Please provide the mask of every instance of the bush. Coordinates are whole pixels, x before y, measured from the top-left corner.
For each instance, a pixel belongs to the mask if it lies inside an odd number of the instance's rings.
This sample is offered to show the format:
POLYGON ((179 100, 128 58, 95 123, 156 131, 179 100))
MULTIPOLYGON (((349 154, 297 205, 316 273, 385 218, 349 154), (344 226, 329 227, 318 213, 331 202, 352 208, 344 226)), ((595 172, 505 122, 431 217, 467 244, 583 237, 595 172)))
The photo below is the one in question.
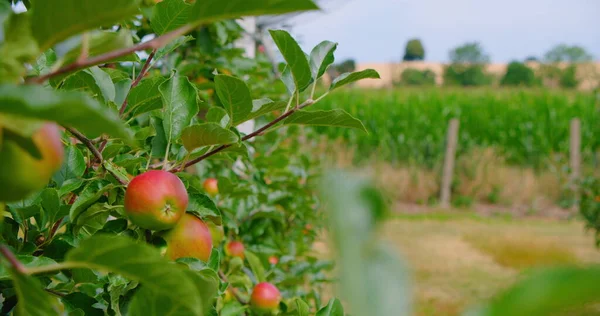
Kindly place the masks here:
POLYGON ((426 86, 435 85, 436 79, 435 73, 428 69, 422 71, 417 69, 411 68, 407 68, 401 73, 400 84, 410 86, 426 86))
POLYGON ((526 65, 522 63, 514 61, 510 63, 505 74, 501 80, 500 84, 504 86, 527 86, 529 87, 537 84, 535 75, 532 69, 526 65))
POLYGON ((482 86, 491 84, 493 78, 484 72, 484 66, 480 64, 459 64, 455 63, 450 65, 445 68, 443 77, 445 85, 475 86, 482 86))
POLYGON ((577 69, 576 65, 572 64, 567 67, 561 71, 559 82, 561 87, 566 88, 575 88, 579 85, 579 81, 577 77, 577 69))

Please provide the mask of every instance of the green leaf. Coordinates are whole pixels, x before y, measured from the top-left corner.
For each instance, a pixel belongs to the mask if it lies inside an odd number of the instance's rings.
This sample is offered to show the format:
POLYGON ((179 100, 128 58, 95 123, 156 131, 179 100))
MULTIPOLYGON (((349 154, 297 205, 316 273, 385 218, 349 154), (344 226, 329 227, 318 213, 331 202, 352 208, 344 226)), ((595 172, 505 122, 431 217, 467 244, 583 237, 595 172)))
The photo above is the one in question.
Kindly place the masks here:
POLYGON ((88 208, 77 217, 76 221, 70 221, 74 224, 73 227, 73 234, 78 235, 82 232, 86 235, 90 236, 94 234, 101 229, 102 229, 108 218, 111 208, 104 203, 96 203, 88 208))
POLYGON ((307 303, 301 299, 300 298, 296 298, 295 300, 296 310, 295 316, 309 316, 310 314, 310 309, 307 303))
POLYGON ((276 102, 266 98, 259 99, 253 100, 253 105, 252 112, 248 115, 246 117, 245 121, 251 120, 277 110, 284 110, 287 104, 284 102, 276 102))
POLYGON ((187 24, 192 6, 183 0, 163 0, 155 5, 152 12, 151 23, 152 28, 156 34, 160 35, 176 29, 186 24, 187 24))
POLYGON ((197 1, 193 7, 190 16, 190 22, 198 24, 241 17, 242 16, 274 15, 300 11, 315 10, 320 9, 310 0, 297 0, 293 1, 285 0, 230 0, 226 2, 219 0, 205 0, 203 1, 197 1))
MULTIPOLYGON (((132 47, 134 44, 130 29, 123 29, 116 32, 108 31, 95 31, 90 33, 89 38, 89 42, 88 57, 95 57, 111 51, 132 47)), ((79 57, 81 53, 81 37, 79 43, 67 52, 61 58, 61 64, 70 64, 76 61, 79 57)), ((139 57, 134 53, 131 54, 101 62, 102 63, 111 63, 123 61, 139 61, 139 57)))
MULTIPOLYGON (((105 235, 96 235, 80 242, 79 247, 72 249, 66 256, 66 264, 74 266, 116 273, 141 283, 142 287, 146 287, 152 293, 156 293, 163 297, 168 297, 171 306, 190 311, 194 315, 202 315, 203 308, 202 304, 206 298, 199 292, 196 283, 196 279, 192 280, 187 272, 189 270, 169 261, 161 256, 157 249, 143 243, 137 243, 129 238, 105 235)), ((133 315, 146 315, 135 313, 129 313, 133 315)), ((142 296, 140 299, 146 300, 142 296)))
POLYGON ((73 91, 74 90, 88 90, 92 92, 93 96, 103 103, 110 101, 114 101, 116 93, 115 90, 115 86, 109 74, 105 72, 98 67, 95 66, 90 68, 80 71, 66 78, 61 88, 61 89, 73 91))
POLYGON ((10 14, 7 20, 2 24, 7 28, 3 33, 5 42, 0 45, 0 83, 7 82, 17 83, 19 79, 25 75, 26 69, 23 63, 28 63, 34 61, 40 51, 35 40, 31 34, 30 21, 30 16, 27 12, 20 14, 10 14))
POLYGON ((234 126, 244 121, 246 117, 252 110, 253 106, 250 91, 243 80, 231 76, 223 75, 217 75, 214 80, 216 92, 218 96, 225 108, 234 126))
POLYGON ((315 80, 321 77, 325 73, 327 69, 335 60, 334 53, 336 49, 338 44, 333 42, 327 41, 323 41, 313 48, 310 55, 310 65, 313 79, 315 80))
POLYGON ((45 1, 35 1, 31 11, 32 15, 32 31, 42 51, 44 51, 59 42, 84 31, 104 26, 110 26, 137 13, 139 9, 139 0, 117 0, 87 1, 83 2, 79 0, 49 0, 45 1))
POLYGON ((184 44, 193 40, 194 39, 193 37, 188 35, 189 36, 181 36, 172 41, 168 44, 162 48, 158 49, 155 55, 154 60, 157 61, 161 59, 173 51, 180 46, 184 44))
POLYGON ((159 86, 167 80, 161 76, 152 76, 142 80, 137 86, 132 89, 127 97, 128 103, 127 108, 127 112, 130 112, 134 117, 143 113, 162 108, 163 103, 159 89, 159 86))
POLYGON ((194 214, 200 218, 203 219, 209 218, 218 224, 222 223, 221 222, 221 213, 220 211, 210 197, 205 194, 198 192, 195 190, 189 190, 189 201, 187 209, 187 212, 194 214))
POLYGON ((183 76, 178 76, 174 73, 171 78, 159 86, 159 90, 164 104, 163 115, 163 126, 167 140, 171 142, 179 138, 184 128, 190 125, 192 118, 199 112, 198 103, 198 93, 194 85, 190 83, 187 77, 183 76))
POLYGON ((257 282, 264 282, 266 281, 265 274, 265 270, 259 258, 253 253, 249 251, 245 251, 245 256, 248 261, 253 273, 257 280, 257 282))
POLYGON ((93 181, 86 185, 75 201, 71 206, 69 215, 72 223, 76 222, 78 217, 103 196, 105 192, 115 187, 111 184, 106 184, 106 182, 97 181, 93 181))
POLYGON ((108 110, 90 97, 83 93, 72 91, 53 91, 37 85, 0 85, 0 113, 6 113, 18 116, 37 119, 54 121, 62 125, 74 127, 91 138, 97 137, 104 133, 129 140, 131 136, 123 123, 114 112, 108 110))
POLYGON ((333 243, 331 247, 336 250, 340 281, 340 287, 343 298, 349 304, 348 308, 356 315, 410 315, 410 294, 406 279, 404 264, 390 251, 379 243, 375 228, 377 218, 383 211, 374 209, 383 205, 383 201, 376 202, 372 199, 382 197, 364 193, 374 190, 372 186, 360 180, 357 176, 337 172, 326 175, 321 185, 321 195, 328 214, 330 232, 333 243))
POLYGON ((367 132, 364 126, 360 121, 341 109, 336 109, 332 110, 306 111, 298 111, 285 120, 283 124, 295 124, 313 126, 328 126, 345 127, 358 129, 367 132))
POLYGON ((231 131, 222 127, 216 123, 203 123, 189 126, 184 129, 181 136, 182 143, 188 152, 190 152, 195 149, 206 146, 228 144, 234 143, 238 141, 238 136, 231 131))
POLYGON ((179 301, 161 291, 158 291, 149 287, 142 285, 133 297, 129 305, 128 312, 129 315, 160 316, 166 315, 195 316, 198 314, 187 304, 183 304, 179 301))
POLYGON ((110 171, 112 176, 116 178, 122 183, 123 182, 127 183, 129 180, 128 174, 125 168, 119 166, 114 163, 115 162, 109 161, 104 161, 103 163, 103 167, 108 171, 110 171))
POLYGON ((165 156, 167 144, 167 140, 163 126, 163 120, 159 118, 155 117, 151 117, 151 123, 155 130, 156 134, 153 138, 151 143, 152 147, 151 153, 153 157, 157 157, 162 158, 165 156))
POLYGON ((47 188, 42 191, 40 195, 41 201, 41 205, 44 211, 43 222, 39 223, 40 227, 44 227, 48 223, 53 223, 56 216, 60 211, 60 202, 58 192, 55 188, 47 188))
POLYGON ((584 268, 574 267, 565 267, 547 268, 539 270, 498 296, 492 299, 490 303, 473 315, 491 316, 498 315, 550 315, 556 312, 584 306, 589 303, 598 303, 597 294, 600 290, 600 267, 593 266, 584 268))
POLYGON ((65 149, 64 160, 60 170, 54 174, 52 178, 57 184, 60 188, 67 180, 76 179, 82 177, 84 173, 86 168, 86 164, 82 153, 77 147, 73 146, 67 146, 65 149))
POLYGON ((43 290, 42 286, 38 280, 33 277, 15 271, 11 269, 10 271, 18 302, 15 308, 15 315, 24 316, 38 316, 60 315, 60 306, 58 300, 43 290))
MULTIPOLYGON (((33 268, 57 263, 55 261, 49 258, 40 256, 40 257, 33 256, 29 255, 17 255, 17 259, 27 268, 33 268)), ((4 266, 6 265, 0 265, 0 280, 4 281, 5 280, 9 280, 11 277, 11 269, 4 266)))
POLYGON ((374 79, 379 79, 380 77, 376 70, 371 69, 367 69, 358 72, 346 73, 342 74, 338 77, 334 79, 330 86, 329 90, 331 91, 340 87, 360 80, 369 78, 374 79))
POLYGON ((77 179, 73 178, 65 181, 63 183, 59 190, 59 197, 63 197, 67 194, 72 192, 76 190, 82 186, 84 182, 83 179, 77 179))
POLYGON ((10 14, 13 13, 10 2, 3 1, 5 2, 0 2, 0 43, 1 45, 4 40, 4 23, 10 14))
POLYGON ((296 92, 296 87, 293 76, 291 72, 291 68, 288 66, 286 66, 283 71, 281 75, 281 80, 284 84, 286 88, 286 89, 290 95, 294 95, 295 90, 296 92))
POLYGON ((236 301, 233 301, 226 303, 222 309, 219 313, 220 316, 235 316, 244 315, 246 308, 245 306, 236 301))
POLYGON ((303 91, 312 81, 311 69, 305 54, 298 44, 288 32, 283 30, 269 30, 270 33, 275 43, 278 47, 292 73, 294 80, 295 86, 298 91, 303 91))
MULTIPOLYGON (((338 299, 334 298, 332 298, 325 307, 321 308, 316 314, 316 316, 344 316, 344 314, 343 307, 338 299)), ((380 315, 378 314, 373 314, 376 315, 380 315)))
POLYGON ((220 126, 226 128, 229 124, 230 120, 229 116, 225 110, 223 108, 214 106, 210 107, 206 115, 206 118, 207 122, 211 122, 219 124, 220 126))

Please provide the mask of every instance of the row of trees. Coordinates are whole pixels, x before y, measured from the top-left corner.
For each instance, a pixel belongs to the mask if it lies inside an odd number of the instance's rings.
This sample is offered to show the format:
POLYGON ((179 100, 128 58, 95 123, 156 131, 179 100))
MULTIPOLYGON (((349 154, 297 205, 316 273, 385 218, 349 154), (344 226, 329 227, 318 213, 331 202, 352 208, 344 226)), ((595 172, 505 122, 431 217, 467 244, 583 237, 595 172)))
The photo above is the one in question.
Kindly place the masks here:
MULTIPOLYGON (((576 88, 579 84, 576 63, 589 61, 593 58, 583 48, 576 46, 558 45, 547 53, 544 58, 545 63, 541 64, 537 72, 526 63, 539 61, 534 57, 528 57, 525 62, 514 61, 509 64, 505 73, 499 80, 499 85, 510 86, 537 86, 545 84, 551 86, 559 86, 565 88, 576 88), (558 65, 563 61, 570 65, 562 67, 558 65)), ((480 86, 492 84, 496 79, 485 71, 485 66, 491 59, 478 42, 471 42, 458 47, 450 51, 449 55, 451 63, 444 70, 443 77, 445 85, 480 86)), ((409 68, 402 72, 399 83, 405 85, 435 85, 435 74, 430 70, 420 70, 409 68)), ((424 56, 424 50, 419 40, 412 39, 407 44, 404 60, 422 60, 424 56)))

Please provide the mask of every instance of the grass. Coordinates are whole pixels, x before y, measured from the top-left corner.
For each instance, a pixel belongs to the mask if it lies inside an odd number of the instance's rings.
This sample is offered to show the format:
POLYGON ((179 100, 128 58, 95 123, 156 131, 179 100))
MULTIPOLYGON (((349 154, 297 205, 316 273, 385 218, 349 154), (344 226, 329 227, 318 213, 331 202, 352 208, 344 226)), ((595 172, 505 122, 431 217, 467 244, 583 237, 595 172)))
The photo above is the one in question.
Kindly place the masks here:
POLYGON ((474 304, 482 302, 508 287, 529 271, 538 267, 551 265, 600 263, 600 253, 594 246, 593 236, 585 233, 582 223, 574 221, 524 220, 501 218, 484 218, 468 211, 453 217, 447 213, 436 212, 431 214, 397 215, 389 220, 382 231, 382 237, 392 243, 409 265, 411 270, 416 315, 458 315, 474 304))

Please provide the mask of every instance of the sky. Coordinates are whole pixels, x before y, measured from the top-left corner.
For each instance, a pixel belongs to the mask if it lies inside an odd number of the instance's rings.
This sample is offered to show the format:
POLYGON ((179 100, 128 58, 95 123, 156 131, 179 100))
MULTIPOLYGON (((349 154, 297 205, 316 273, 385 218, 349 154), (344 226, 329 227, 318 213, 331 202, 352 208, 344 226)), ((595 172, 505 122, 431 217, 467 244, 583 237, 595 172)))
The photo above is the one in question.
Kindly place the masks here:
POLYGON ((335 59, 353 58, 358 62, 385 62, 396 61, 402 58, 407 40, 415 37, 422 40, 428 61, 448 61, 448 51, 466 42, 478 41, 490 56, 492 62, 502 63, 514 60, 522 60, 529 56, 541 57, 556 44, 581 45, 596 59, 600 61, 600 0, 411 0, 332 0, 328 6, 326 2, 324 12, 295 17, 292 30, 307 52, 322 40, 331 40, 339 43, 335 59))

